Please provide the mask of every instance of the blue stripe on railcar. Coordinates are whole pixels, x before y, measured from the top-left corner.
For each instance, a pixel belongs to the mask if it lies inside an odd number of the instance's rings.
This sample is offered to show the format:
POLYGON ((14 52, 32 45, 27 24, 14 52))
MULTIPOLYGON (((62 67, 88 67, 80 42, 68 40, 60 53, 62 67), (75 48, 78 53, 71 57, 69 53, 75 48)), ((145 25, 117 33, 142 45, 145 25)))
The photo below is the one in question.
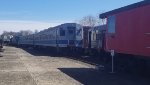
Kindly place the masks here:
POLYGON ((68 44, 68 40, 57 40, 57 44, 68 44))
POLYGON ((35 41, 35 43, 48 44, 56 44, 57 41, 57 44, 74 44, 74 40, 68 40, 70 41, 66 40, 43 40, 41 41, 35 41))
POLYGON ((75 45, 75 40, 69 40, 69 44, 73 45, 74 43, 75 45))
POLYGON ((54 44, 52 45, 57 44, 62 44, 71 45, 75 45, 75 43, 77 47, 81 47, 82 45, 82 40, 43 40, 39 41, 35 40, 34 42, 32 41, 23 41, 19 43, 22 44, 36 44, 34 45, 38 44, 41 45, 39 44, 43 45, 41 44, 46 44, 49 45, 47 44, 51 45, 54 44), (56 44, 56 42, 57 42, 57 43, 56 44))
POLYGON ((35 41, 35 43, 48 44, 56 44, 56 40, 44 40, 40 41, 35 41))
POLYGON ((33 44, 33 41, 29 40, 25 40, 27 41, 20 41, 19 44, 31 44, 29 45, 33 44))

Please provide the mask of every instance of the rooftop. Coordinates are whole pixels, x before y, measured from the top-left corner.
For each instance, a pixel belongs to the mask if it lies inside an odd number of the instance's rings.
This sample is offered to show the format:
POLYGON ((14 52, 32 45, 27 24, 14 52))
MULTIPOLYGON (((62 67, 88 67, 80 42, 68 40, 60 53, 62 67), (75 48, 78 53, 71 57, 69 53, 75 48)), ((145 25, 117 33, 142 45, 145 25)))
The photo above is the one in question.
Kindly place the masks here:
POLYGON ((111 11, 100 14, 100 16, 98 16, 102 19, 105 18, 110 15, 117 14, 117 13, 129 10, 140 7, 145 6, 150 4, 150 0, 143 0, 145 1, 138 2, 127 6, 116 9, 111 11))

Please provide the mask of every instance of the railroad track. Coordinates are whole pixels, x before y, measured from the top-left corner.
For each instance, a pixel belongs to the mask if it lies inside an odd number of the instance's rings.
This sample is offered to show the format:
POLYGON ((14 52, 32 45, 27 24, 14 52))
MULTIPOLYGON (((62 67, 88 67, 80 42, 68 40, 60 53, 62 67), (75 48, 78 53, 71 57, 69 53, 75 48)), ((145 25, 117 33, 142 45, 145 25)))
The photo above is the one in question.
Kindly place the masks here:
POLYGON ((94 68, 100 70, 104 70, 105 66, 100 64, 95 63, 91 61, 85 60, 87 58, 91 56, 85 57, 87 56, 82 56, 81 58, 77 57, 72 57, 68 56, 70 57, 64 57, 78 62, 79 61, 89 65, 94 66, 94 68))

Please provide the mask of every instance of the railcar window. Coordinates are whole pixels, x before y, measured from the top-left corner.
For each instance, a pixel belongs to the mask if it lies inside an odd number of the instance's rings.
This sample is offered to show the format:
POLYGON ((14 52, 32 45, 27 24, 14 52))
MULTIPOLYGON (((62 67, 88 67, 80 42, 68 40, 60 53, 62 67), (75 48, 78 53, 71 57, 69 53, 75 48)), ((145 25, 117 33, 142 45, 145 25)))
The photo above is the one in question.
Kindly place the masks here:
POLYGON ((108 33, 115 33, 116 23, 116 17, 114 16, 110 16, 108 19, 108 33))
POLYGON ((100 39, 101 35, 102 34, 96 34, 96 40, 100 40, 101 38, 100 39))
POLYGON ((98 34, 94 33, 93 36, 93 38, 95 41, 97 36, 96 35, 98 34))
POLYGON ((74 30, 68 30, 69 35, 70 34, 74 34, 74 30))
POLYGON ((38 40, 40 40, 40 36, 38 36, 38 40))
POLYGON ((74 27, 67 27, 68 30, 74 30, 76 28, 74 27))
POLYGON ((60 32, 60 36, 65 36, 65 30, 62 30, 61 28, 60 32))
POLYGON ((68 28, 68 32, 69 34, 73 34, 74 32, 75 27, 66 27, 68 28))

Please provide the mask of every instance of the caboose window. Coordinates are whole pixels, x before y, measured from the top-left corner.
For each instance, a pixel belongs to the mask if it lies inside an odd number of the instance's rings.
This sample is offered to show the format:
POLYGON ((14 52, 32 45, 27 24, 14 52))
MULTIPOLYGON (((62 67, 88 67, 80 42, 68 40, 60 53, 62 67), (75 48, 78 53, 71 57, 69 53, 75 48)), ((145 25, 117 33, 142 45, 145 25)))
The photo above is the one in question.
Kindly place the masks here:
POLYGON ((111 16, 109 17, 108 18, 108 33, 115 33, 116 23, 116 17, 115 16, 111 16))
POLYGON ((60 32, 60 36, 65 36, 65 30, 62 30, 61 28, 60 32))

